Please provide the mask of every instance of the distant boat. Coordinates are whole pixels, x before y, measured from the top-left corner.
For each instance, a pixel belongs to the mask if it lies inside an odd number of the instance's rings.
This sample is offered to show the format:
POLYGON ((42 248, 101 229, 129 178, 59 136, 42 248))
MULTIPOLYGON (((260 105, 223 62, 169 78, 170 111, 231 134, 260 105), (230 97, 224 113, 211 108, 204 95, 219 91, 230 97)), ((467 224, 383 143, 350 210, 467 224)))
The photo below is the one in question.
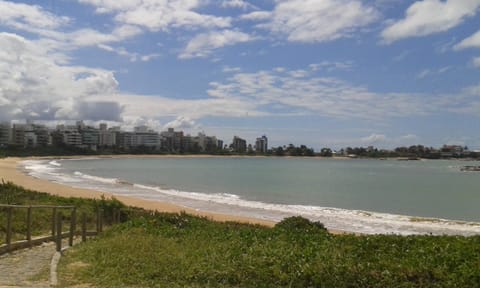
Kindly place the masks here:
POLYGON ((471 171, 480 172, 480 166, 464 166, 459 169, 462 171, 471 171))

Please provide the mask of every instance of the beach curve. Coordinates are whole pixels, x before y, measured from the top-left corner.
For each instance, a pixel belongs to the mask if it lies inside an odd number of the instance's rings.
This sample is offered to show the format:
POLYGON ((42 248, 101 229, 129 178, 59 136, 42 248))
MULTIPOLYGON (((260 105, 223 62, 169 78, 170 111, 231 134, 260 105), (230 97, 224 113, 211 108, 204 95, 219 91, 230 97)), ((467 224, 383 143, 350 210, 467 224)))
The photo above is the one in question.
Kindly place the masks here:
MULTIPOLYGON (((224 214, 201 211, 166 202, 154 201, 150 201, 129 196, 113 195, 112 193, 87 189, 71 187, 69 186, 34 177, 26 174, 19 170, 20 162, 31 160, 50 160, 60 159, 60 157, 35 157, 23 158, 9 157, 0 159, 0 179, 6 182, 11 182, 24 188, 53 195, 64 197, 73 197, 93 199, 101 199, 102 196, 108 199, 113 197, 128 206, 132 206, 141 208, 152 211, 172 213, 177 213, 184 212, 189 214, 208 218, 215 221, 225 222, 230 221, 243 223, 256 224, 271 227, 275 225, 274 221, 265 220, 254 218, 224 214)), ((61 159, 68 159, 109 158, 122 158, 145 157, 152 157, 150 156, 143 156, 121 155, 122 156, 87 157, 83 156, 65 157, 61 157, 61 159)), ((163 157, 158 155, 151 158, 163 157)))

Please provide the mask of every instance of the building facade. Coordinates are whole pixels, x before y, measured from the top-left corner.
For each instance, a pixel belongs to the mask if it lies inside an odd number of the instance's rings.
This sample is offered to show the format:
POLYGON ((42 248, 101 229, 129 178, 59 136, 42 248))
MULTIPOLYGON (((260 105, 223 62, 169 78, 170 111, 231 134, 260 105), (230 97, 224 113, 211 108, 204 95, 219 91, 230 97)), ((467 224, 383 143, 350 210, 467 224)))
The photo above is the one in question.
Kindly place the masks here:
POLYGON ((0 146, 6 146, 10 144, 11 140, 11 126, 10 122, 0 122, 0 146))
POLYGON ((268 149, 268 139, 264 134, 263 136, 256 139, 255 146, 255 151, 258 153, 264 154, 267 153, 268 149))
POLYGON ((233 151, 239 153, 245 153, 247 150, 247 141, 237 136, 234 136, 231 146, 230 146, 233 151))

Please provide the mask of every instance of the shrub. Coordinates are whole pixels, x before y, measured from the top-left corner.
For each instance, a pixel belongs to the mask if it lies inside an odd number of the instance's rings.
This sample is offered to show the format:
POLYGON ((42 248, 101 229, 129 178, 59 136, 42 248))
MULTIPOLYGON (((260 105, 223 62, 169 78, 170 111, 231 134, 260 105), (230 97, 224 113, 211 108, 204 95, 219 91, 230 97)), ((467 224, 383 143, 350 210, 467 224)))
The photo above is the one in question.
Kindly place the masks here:
POLYGON ((294 217, 289 217, 284 219, 280 222, 275 225, 275 228, 278 229, 286 230, 290 232, 296 231, 296 232, 319 231, 327 231, 327 230, 321 222, 313 222, 308 219, 305 218, 300 216, 292 216, 294 217))

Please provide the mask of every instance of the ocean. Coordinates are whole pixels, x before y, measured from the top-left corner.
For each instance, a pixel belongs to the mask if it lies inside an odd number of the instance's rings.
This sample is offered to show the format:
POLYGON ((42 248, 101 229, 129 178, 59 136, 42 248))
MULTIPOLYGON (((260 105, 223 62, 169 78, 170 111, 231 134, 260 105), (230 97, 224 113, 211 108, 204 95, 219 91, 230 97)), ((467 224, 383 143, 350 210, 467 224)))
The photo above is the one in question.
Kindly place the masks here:
POLYGON ((331 229, 370 234, 394 234, 473 235, 480 234, 480 184, 480 172, 460 172, 461 167, 469 164, 463 161, 437 160, 408 161, 355 159, 345 160, 309 158, 227 157, 196 158, 192 157, 163 157, 159 158, 134 158, 31 160, 22 162, 24 171, 32 176, 75 187, 86 188, 155 201, 163 201, 199 210, 277 221, 289 216, 300 215, 315 221, 319 221, 331 229))

